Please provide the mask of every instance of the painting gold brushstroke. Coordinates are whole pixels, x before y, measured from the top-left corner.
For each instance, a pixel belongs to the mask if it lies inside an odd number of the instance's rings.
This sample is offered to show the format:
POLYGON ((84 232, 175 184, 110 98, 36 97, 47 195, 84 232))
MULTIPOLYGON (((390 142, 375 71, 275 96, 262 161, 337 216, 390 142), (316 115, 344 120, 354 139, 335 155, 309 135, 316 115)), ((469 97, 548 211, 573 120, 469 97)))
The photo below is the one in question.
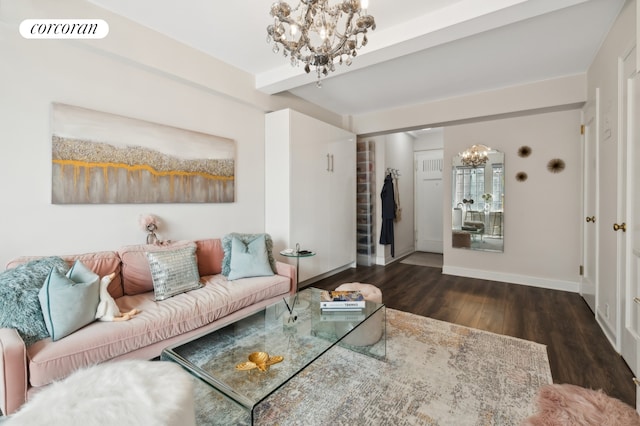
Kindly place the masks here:
POLYGON ((154 203, 226 203, 235 201, 235 143, 229 139, 61 104, 53 104, 52 167, 52 202, 56 204, 154 203))
POLYGON ((53 189, 52 198, 54 203, 136 203, 233 202, 235 180, 233 160, 189 160, 179 159, 141 147, 119 148, 100 143, 66 139, 53 135, 53 189))

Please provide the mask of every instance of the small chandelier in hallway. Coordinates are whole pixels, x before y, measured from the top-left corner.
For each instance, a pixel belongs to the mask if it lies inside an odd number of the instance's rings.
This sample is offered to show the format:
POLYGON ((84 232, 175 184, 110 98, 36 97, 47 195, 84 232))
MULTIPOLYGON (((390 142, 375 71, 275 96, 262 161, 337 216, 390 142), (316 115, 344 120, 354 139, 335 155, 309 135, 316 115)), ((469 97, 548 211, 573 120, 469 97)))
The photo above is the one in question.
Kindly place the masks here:
POLYGON ((488 159, 488 153, 492 149, 482 144, 478 144, 472 146, 461 153, 460 153, 462 164, 466 166, 470 166, 475 168, 486 163, 488 159))

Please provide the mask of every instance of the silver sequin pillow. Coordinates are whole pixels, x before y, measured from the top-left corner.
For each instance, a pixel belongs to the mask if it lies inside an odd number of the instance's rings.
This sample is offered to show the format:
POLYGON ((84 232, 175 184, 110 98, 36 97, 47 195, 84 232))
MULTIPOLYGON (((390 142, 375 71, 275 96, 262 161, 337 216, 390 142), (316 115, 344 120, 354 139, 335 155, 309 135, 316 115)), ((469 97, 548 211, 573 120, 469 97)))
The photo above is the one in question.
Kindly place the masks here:
POLYGON ((149 252, 146 253, 150 268, 154 289, 155 300, 160 301, 181 293, 196 289, 202 287, 200 280, 195 253, 196 247, 185 247, 179 249, 167 251, 149 252))

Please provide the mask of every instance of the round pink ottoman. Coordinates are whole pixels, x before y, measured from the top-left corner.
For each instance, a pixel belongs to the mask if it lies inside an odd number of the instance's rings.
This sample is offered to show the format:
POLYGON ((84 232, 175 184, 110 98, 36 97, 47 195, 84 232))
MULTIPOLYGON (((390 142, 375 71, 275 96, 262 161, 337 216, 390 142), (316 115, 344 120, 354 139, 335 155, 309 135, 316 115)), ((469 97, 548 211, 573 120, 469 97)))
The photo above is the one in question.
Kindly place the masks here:
MULTIPOLYGON (((384 327, 384 311, 378 311, 362 325, 360 325, 356 331, 343 339, 344 343, 354 346, 369 346, 378 342, 382 335, 384 327)), ((344 283, 337 287, 336 290, 357 291, 361 292, 365 300, 377 303, 382 303, 382 294, 381 290, 372 284, 354 282, 352 283, 344 283)), ((340 327, 351 327, 348 322, 340 327)))
POLYGON ((346 283, 342 284, 336 288, 336 290, 355 291, 360 291, 365 299, 365 300, 370 301, 377 303, 382 303, 382 293, 380 289, 375 286, 371 284, 362 283, 356 282, 351 283, 346 283))

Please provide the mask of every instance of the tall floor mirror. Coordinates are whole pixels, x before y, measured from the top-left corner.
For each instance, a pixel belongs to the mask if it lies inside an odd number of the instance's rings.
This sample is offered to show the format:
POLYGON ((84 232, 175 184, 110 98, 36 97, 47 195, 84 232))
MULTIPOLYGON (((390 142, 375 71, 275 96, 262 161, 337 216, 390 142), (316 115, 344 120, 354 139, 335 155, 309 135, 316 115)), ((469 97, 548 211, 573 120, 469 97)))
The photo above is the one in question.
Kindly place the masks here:
POLYGON ((484 145, 473 145, 453 158, 452 199, 452 248, 498 252, 504 252, 504 153, 492 149, 484 145))

